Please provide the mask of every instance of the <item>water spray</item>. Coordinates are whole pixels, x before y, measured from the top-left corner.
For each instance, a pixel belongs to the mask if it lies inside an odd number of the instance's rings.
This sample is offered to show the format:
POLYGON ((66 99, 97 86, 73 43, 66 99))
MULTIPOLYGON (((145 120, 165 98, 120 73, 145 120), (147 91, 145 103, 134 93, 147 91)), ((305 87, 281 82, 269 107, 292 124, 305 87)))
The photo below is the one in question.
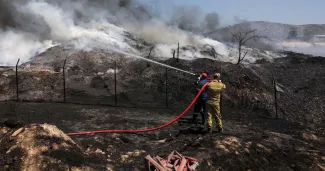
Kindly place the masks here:
POLYGON ((172 69, 185 73, 192 75, 197 75, 193 73, 188 71, 184 70, 174 67, 171 66, 166 64, 155 61, 141 56, 125 52, 117 49, 109 48, 111 50, 117 53, 122 54, 124 55, 133 57, 148 61, 149 62, 157 64, 163 66, 167 67, 171 69, 172 69))

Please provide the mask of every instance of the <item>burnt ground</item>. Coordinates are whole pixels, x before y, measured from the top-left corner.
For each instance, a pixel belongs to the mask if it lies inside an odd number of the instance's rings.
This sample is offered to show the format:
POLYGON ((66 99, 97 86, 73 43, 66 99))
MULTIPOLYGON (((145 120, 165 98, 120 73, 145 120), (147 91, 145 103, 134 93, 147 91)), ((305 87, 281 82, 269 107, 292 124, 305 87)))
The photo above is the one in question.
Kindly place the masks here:
MULTIPOLYGON (((222 134, 215 133, 211 135, 203 133, 190 131, 186 131, 186 126, 181 126, 176 123, 165 129, 149 133, 133 134, 102 134, 71 137, 86 151, 102 151, 106 160, 101 160, 102 168, 106 167, 115 170, 139 170, 143 168, 143 157, 148 154, 166 157, 171 151, 176 150, 185 155, 195 157, 199 159, 201 164, 199 170, 214 170, 217 168, 224 170, 320 170, 324 168, 325 160, 324 137, 316 136, 315 133, 307 130, 302 126, 286 121, 282 119, 278 120, 252 117, 244 118, 238 117, 250 111, 234 111, 229 108, 224 108, 224 124, 225 132, 222 134)), ((5 117, 9 119, 25 121, 24 124, 33 123, 47 123, 55 125, 60 129, 66 133, 82 131, 105 129, 133 129, 157 126, 167 122, 177 115, 182 109, 173 110, 167 109, 144 109, 120 108, 101 106, 86 106, 69 104, 33 103, 17 103, 15 108, 17 115, 11 114, 5 117)), ((1 109, 10 112, 8 108, 8 104, 1 103, 1 109)), ((74 163, 83 163, 83 160, 78 160, 74 163)), ((190 112, 186 117, 190 117, 190 112)), ((66 158, 61 155, 61 158, 66 158)))
MULTIPOLYGON (((212 72, 221 70, 223 82, 228 86, 223 98, 224 133, 210 135, 186 130, 190 125, 180 126, 176 123, 165 129, 145 134, 105 134, 89 136, 73 137, 74 141, 78 143, 86 151, 100 151, 104 153, 106 160, 101 163, 103 167, 119 170, 141 170, 143 166, 143 159, 146 154, 157 155, 164 157, 172 151, 177 150, 183 154, 198 158, 201 164, 199 170, 277 170, 324 170, 325 164, 324 133, 324 89, 325 81, 324 58, 310 57, 300 54, 290 54, 285 58, 278 59, 271 63, 263 61, 246 67, 204 59, 177 62, 169 60, 163 62, 176 67, 198 73, 206 69, 212 72), (279 120, 274 120, 274 94, 272 82, 272 72, 277 82, 283 85, 284 93, 279 93, 279 120)), ((168 69, 168 109, 162 109, 166 107, 165 86, 165 68, 137 60, 122 57, 117 55, 98 52, 67 52, 63 49, 54 48, 38 57, 31 62, 20 67, 19 75, 20 89, 20 100, 26 102, 2 102, 0 115, 3 121, 7 119, 18 121, 23 125, 31 123, 47 123, 55 125, 65 133, 104 129, 128 129, 145 128, 160 125, 169 121, 181 112, 194 96, 195 90, 193 86, 196 77, 168 69), (57 103, 63 101, 62 90, 62 77, 60 67, 65 57, 68 57, 67 67, 67 104, 57 103), (129 107, 114 107, 114 76, 112 70, 117 62, 118 74, 117 90, 118 104, 129 107), (30 103, 26 101, 37 101, 41 103, 30 103), (77 103, 85 103, 94 105, 81 105, 77 103), (149 106, 154 108, 137 108, 149 106)), ((15 99, 15 86, 14 73, 11 68, 2 68, 0 86, 1 100, 15 99)), ((192 116, 190 111, 187 117, 192 116)))

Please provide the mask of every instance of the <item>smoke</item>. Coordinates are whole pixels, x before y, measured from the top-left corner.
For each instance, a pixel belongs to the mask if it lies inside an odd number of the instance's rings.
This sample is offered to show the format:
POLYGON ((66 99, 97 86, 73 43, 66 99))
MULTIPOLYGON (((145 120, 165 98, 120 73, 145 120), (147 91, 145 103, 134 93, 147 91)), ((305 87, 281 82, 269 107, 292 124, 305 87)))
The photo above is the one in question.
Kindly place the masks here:
POLYGON ((13 65, 17 62, 18 58, 21 58, 21 62, 27 62, 30 57, 43 52, 54 45, 52 41, 47 41, 41 42, 34 37, 34 36, 27 33, 15 31, 9 30, 11 31, 4 32, 0 31, 0 57, 1 55, 0 64, 3 65, 13 65))
POLYGON ((54 1, 48 0, 13 0, 9 1, 5 0, 0 0, 0 25, 2 29, 15 29, 36 34, 42 39, 51 38, 59 36, 57 33, 61 33, 74 25, 77 26, 84 26, 95 21, 105 23, 113 23, 118 25, 122 23, 131 21, 136 22, 140 20, 146 20, 152 16, 140 5, 134 5, 133 1, 129 0, 58 0, 54 1), (54 35, 44 35, 44 33, 50 33, 54 35))
POLYGON ((0 65, 14 65, 19 57, 23 63, 27 61, 32 57, 46 50, 46 49, 57 45, 68 46, 83 50, 108 49, 116 48, 131 52, 136 52, 125 40, 124 34, 126 30, 141 38, 148 42, 163 44, 177 44, 178 42, 184 45, 190 44, 194 45, 198 44, 202 44, 202 39, 186 31, 198 33, 217 28, 219 25, 219 16, 215 13, 208 14, 204 18, 203 14, 198 7, 177 7, 169 23, 164 22, 158 18, 154 18, 150 11, 146 5, 136 3, 131 0, 58 0, 54 1, 50 0, 0 0, 0 31, 2 38, 0 42, 0 65), (122 26, 125 30, 113 25, 122 26))
POLYGON ((204 19, 204 32, 208 32, 215 31, 220 25, 220 19, 219 15, 215 12, 210 13, 206 14, 205 18, 204 19))
POLYGON ((4 0, 0 0, 0 34, 1 38, 0 43, 0 65, 14 65, 19 57, 23 63, 27 61, 32 57, 44 51, 49 48, 59 44, 64 45, 73 45, 74 48, 83 50, 106 49, 107 46, 124 49, 128 51, 132 51, 128 44, 124 42, 124 30, 116 27, 110 23, 120 25, 125 22, 132 21, 134 22, 148 19, 150 16, 142 6, 134 6, 132 0, 59 0, 55 1, 47 0, 14 0, 10 1, 4 0))
MULTIPOLYGON (((220 48, 220 55, 225 53, 220 43, 198 36, 207 32, 212 32, 220 28, 220 16, 216 13, 212 13, 204 14, 199 7, 193 6, 175 7, 170 19, 166 22, 154 15, 151 8, 149 4, 139 4, 131 0, 24 0, 0 0, 0 35, 2 38, 0 41, 0 65, 14 65, 19 57, 23 63, 24 62, 53 46, 59 45, 72 47, 78 50, 95 50, 99 49, 104 50, 116 49, 126 51, 124 52, 139 53, 127 41, 132 40, 125 36, 127 30, 137 37, 142 39, 150 43, 160 44, 160 47, 176 47, 178 42, 183 46, 188 45, 197 45, 214 44, 217 52, 220 48)), ((171 54, 167 48, 165 55, 171 54)), ((227 37, 222 39, 216 39, 227 41, 227 37)), ((160 13, 156 10, 154 13, 160 13)), ((261 45, 260 42, 255 45, 261 45)))
POLYGON ((8 1, 1 0, 0 3, 0 29, 4 29, 9 26, 9 27, 14 26, 13 20, 11 14, 10 15, 10 10, 9 6, 8 1))
POLYGON ((234 16, 234 21, 236 24, 241 23, 245 23, 249 21, 238 16, 234 16))
POLYGON ((194 32, 198 32, 200 28, 200 19, 202 15, 202 13, 199 7, 195 6, 184 6, 180 7, 175 7, 170 20, 170 24, 179 28, 182 30, 194 32))
POLYGON ((182 6, 180 7, 175 7, 173 11, 172 15, 170 18, 169 24, 180 29, 198 34, 200 34, 213 31, 219 28, 220 26, 220 17, 218 13, 214 12, 204 14, 198 6, 182 6))
POLYGON ((150 43, 174 44, 175 44, 179 43, 178 42, 183 45, 189 44, 193 44, 195 45, 200 43, 196 40, 196 35, 187 32, 179 29, 175 27, 169 26, 167 24, 160 20, 151 20, 140 24, 126 24, 123 26, 132 32, 132 33, 150 43))

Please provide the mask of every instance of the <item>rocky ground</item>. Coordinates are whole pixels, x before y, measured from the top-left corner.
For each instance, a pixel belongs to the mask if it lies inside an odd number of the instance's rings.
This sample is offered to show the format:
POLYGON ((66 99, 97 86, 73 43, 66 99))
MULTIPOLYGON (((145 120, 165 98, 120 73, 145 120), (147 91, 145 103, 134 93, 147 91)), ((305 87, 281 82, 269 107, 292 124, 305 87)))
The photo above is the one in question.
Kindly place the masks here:
MULTIPOLYGON (((196 73, 206 69, 212 72, 221 70, 223 82, 228 86, 223 98, 224 133, 211 135, 187 130, 188 126, 181 126, 174 124, 166 129, 145 134, 106 134, 89 136, 71 137, 76 144, 68 148, 81 150, 78 156, 86 156, 94 159, 81 158, 71 165, 71 158, 59 158, 65 162, 60 164, 60 168, 75 167, 79 169, 83 167, 95 170, 141 170, 143 166, 143 159, 146 154, 165 156, 174 150, 186 155, 198 158, 200 162, 200 170, 324 170, 325 165, 324 132, 324 90, 325 79, 325 58, 311 57, 300 54, 288 53, 288 57, 275 60, 272 64, 264 60, 246 67, 204 59, 177 62, 172 59, 164 62, 170 65, 196 73), (279 94, 279 119, 275 120, 273 81, 272 72, 277 83, 281 84, 284 92, 279 94)), ((7 151, 22 140, 11 134, 24 125, 30 132, 43 126, 31 126, 30 124, 48 123, 56 126, 65 133, 103 129, 128 129, 145 128, 160 125, 167 122, 179 114, 192 99, 195 91, 193 84, 197 77, 168 69, 168 109, 164 109, 166 105, 165 68, 151 63, 100 52, 74 52, 56 47, 20 67, 19 74, 19 99, 25 101, 36 101, 40 103, 18 102, 1 102, 1 113, 3 132, 1 139, 1 156, 7 156, 1 159, 3 168, 22 167, 27 154, 21 153, 14 154, 7 151), (67 78, 67 104, 57 103, 63 100, 61 65, 67 56, 66 74, 67 78), (117 65, 117 89, 118 105, 123 107, 114 107, 114 75, 115 61, 117 65), (79 103, 90 104, 96 105, 80 105, 79 103), (134 108, 137 107, 155 107, 153 108, 134 108)), ((12 68, 0 68, 0 84, 1 100, 15 99, 15 76, 12 68)), ((44 141, 43 136, 33 141, 44 141)), ((51 163, 52 159, 44 160, 45 163, 51 163)), ((52 136, 50 141, 57 141, 52 136)), ((189 112, 187 118, 193 113, 189 112)), ((66 150, 68 156, 70 151, 66 150)))

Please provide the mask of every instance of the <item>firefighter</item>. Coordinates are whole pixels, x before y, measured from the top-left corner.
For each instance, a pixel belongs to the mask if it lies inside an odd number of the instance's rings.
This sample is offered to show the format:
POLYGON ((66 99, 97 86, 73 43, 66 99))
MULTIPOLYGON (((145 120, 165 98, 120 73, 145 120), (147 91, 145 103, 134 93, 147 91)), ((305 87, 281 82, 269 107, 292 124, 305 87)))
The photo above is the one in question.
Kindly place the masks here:
MULTIPOLYGON (((203 92, 202 92, 196 102, 194 108, 193 121, 197 126, 198 122, 197 118, 200 112, 201 115, 201 117, 202 121, 201 124, 203 125, 205 124, 206 116, 206 106, 207 92, 205 91, 203 92)), ((206 84, 208 80, 207 81, 208 76, 205 72, 200 75, 199 80, 197 84, 197 89, 196 93, 198 93, 202 87, 202 86, 206 84)))
POLYGON ((208 118, 208 127, 207 131, 210 133, 212 133, 212 117, 214 116, 215 118, 217 130, 217 132, 223 132, 222 123, 221 117, 222 118, 220 110, 220 99, 221 93, 226 87, 226 85, 221 82, 220 77, 220 73, 216 73, 213 77, 213 80, 208 84, 206 88, 207 90, 207 98, 208 118))

